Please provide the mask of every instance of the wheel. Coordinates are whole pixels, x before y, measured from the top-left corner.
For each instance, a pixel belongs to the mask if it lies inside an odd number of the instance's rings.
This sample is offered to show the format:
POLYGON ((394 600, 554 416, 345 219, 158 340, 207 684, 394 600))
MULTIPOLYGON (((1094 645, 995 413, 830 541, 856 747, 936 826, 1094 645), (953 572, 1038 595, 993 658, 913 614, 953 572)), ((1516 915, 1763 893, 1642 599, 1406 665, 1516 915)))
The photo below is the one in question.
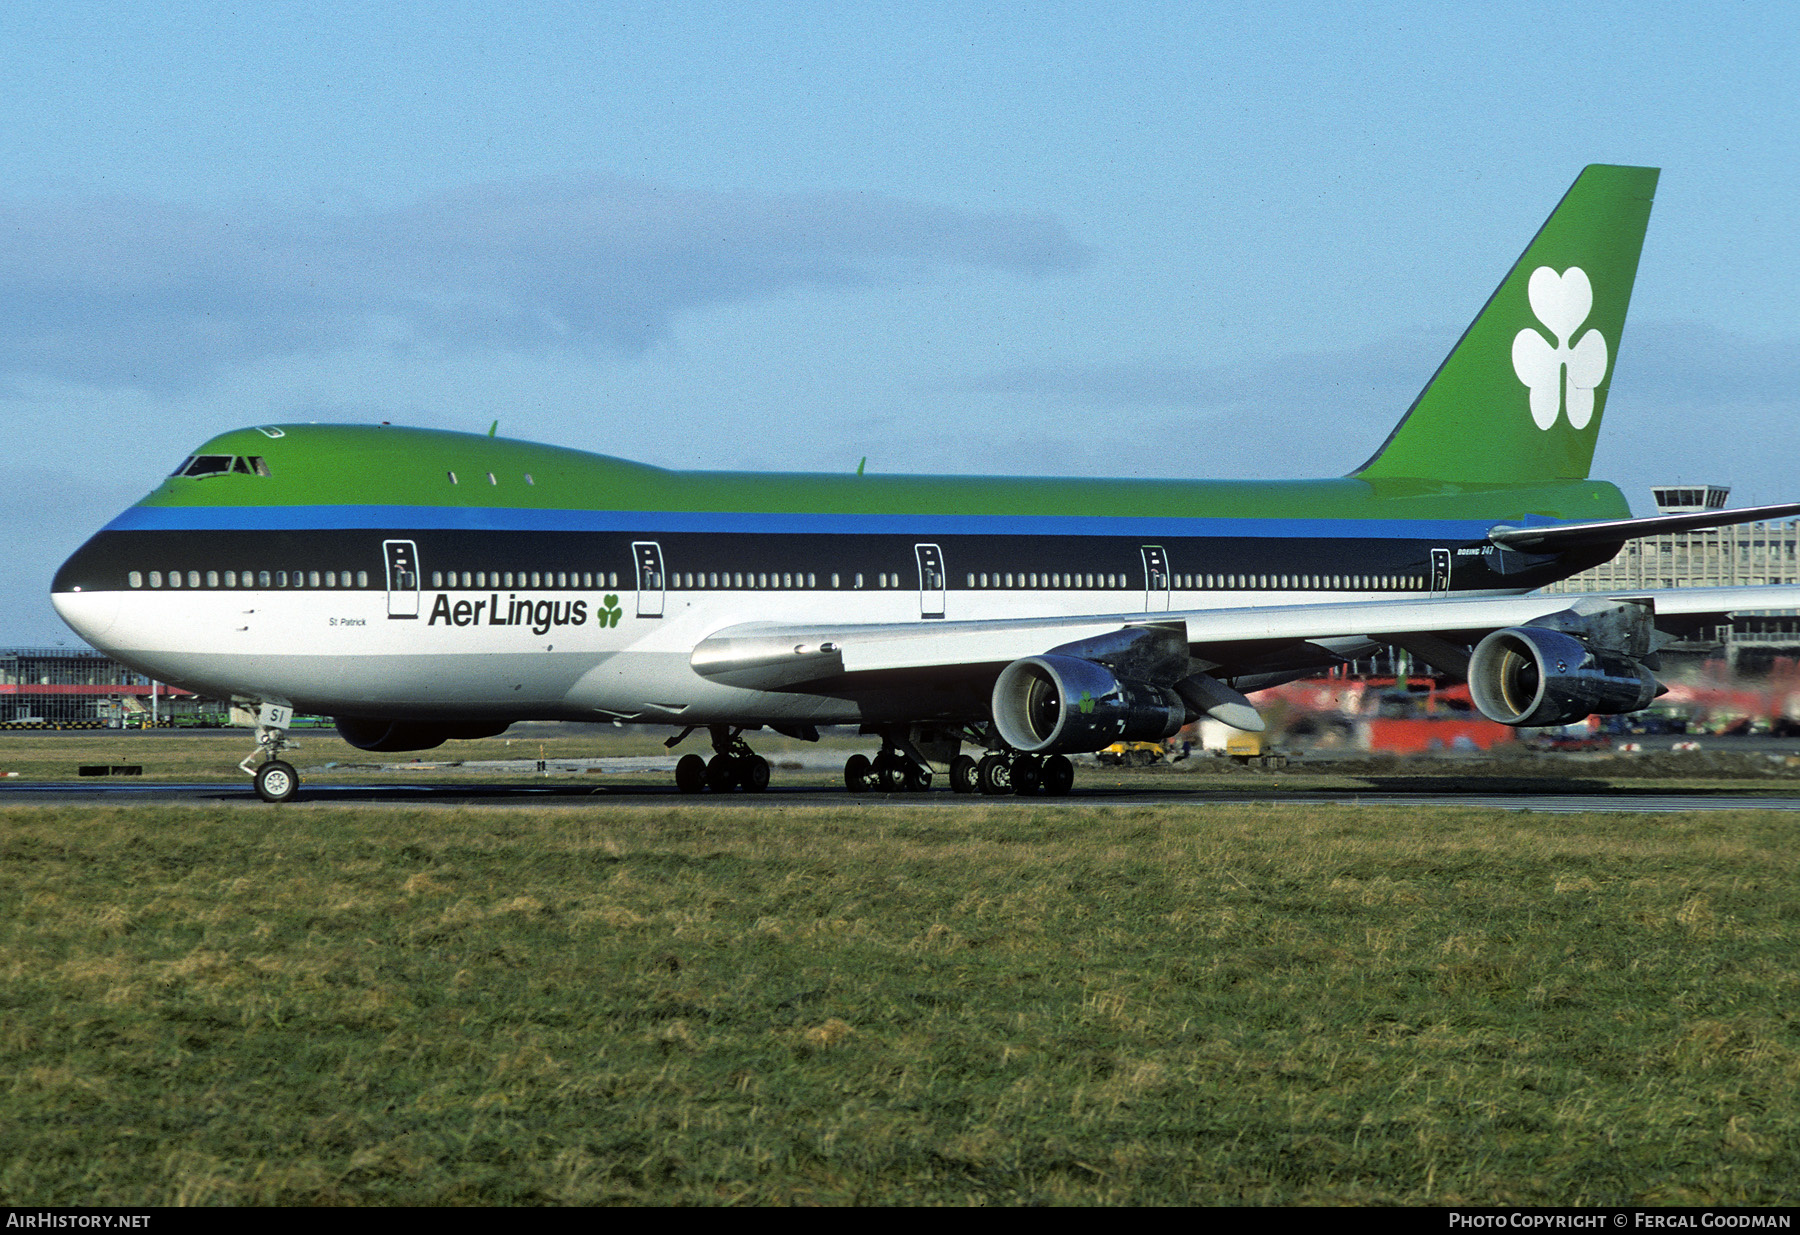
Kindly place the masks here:
POLYGON ((951 762, 950 773, 950 783, 954 792, 966 794, 977 792, 978 763, 973 757, 966 755, 959 755, 951 762))
POLYGON ((267 802, 278 803, 290 800, 297 791, 299 780, 296 770, 288 763, 278 760, 271 760, 261 765, 255 773, 253 782, 255 790, 260 797, 267 802))
POLYGON ((857 753, 849 757, 846 762, 844 772, 846 787, 850 793, 860 793, 869 791, 873 786, 871 764, 867 756, 857 753))
POLYGON ((1040 793, 1051 796, 1065 796, 1071 791, 1074 778, 1074 768, 1072 763, 1066 756, 1056 755, 1045 760, 1042 765, 1040 775, 1040 793))
POLYGON ((877 755, 873 765, 875 776, 880 788, 884 791, 891 792, 899 791, 905 787, 906 760, 896 753, 884 750, 877 755))
POLYGON ((1033 756, 1022 755, 1013 759, 1012 774, 1012 783, 1015 794, 1030 795, 1038 793, 1041 781, 1041 762, 1033 756))
POLYGON ((991 754, 982 759, 978 766, 977 781, 980 792, 985 795, 1003 795, 1013 792, 1011 763, 1001 755, 991 754))
POLYGON ((765 792, 770 782, 770 766, 765 758, 757 755, 751 755, 737 760, 738 770, 737 785, 748 792, 765 792))
POLYGON ((680 760, 675 771, 675 780, 678 790, 683 793, 699 793, 705 788, 707 780, 707 761, 701 755, 689 753, 680 760))
POLYGON ((730 791, 736 782, 736 770, 733 759, 724 755, 715 755, 706 765, 706 787, 712 791, 721 793, 730 791))
POLYGON ((933 777, 930 769, 907 761, 903 774, 904 787, 908 791, 921 792, 930 790, 933 777))

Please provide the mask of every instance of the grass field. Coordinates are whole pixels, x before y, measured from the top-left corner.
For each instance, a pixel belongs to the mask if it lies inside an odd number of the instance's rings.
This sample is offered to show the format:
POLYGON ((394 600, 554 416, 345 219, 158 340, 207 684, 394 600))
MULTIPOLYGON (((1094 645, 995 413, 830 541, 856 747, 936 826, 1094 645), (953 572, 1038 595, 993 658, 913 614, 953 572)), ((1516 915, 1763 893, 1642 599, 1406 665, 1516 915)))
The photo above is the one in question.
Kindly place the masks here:
POLYGON ((0 808, 0 1202, 8 1204, 341 1203, 1788 1203, 1800 1196, 1799 840, 1791 819, 1756 812, 1647 816, 1297 806, 1055 809, 1028 804, 723 809, 673 800, 586 810, 263 807, 0 808))

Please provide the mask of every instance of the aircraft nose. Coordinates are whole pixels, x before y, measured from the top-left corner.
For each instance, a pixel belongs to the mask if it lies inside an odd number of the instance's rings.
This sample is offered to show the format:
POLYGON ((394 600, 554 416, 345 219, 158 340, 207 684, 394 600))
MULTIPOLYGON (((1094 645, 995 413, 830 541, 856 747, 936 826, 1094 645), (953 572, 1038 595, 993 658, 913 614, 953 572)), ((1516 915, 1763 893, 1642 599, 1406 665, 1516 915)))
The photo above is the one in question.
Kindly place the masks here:
POLYGON ((92 645, 100 646, 118 618, 120 610, 120 593, 112 591, 83 591, 77 588, 52 593, 52 603, 63 620, 76 634, 92 645))

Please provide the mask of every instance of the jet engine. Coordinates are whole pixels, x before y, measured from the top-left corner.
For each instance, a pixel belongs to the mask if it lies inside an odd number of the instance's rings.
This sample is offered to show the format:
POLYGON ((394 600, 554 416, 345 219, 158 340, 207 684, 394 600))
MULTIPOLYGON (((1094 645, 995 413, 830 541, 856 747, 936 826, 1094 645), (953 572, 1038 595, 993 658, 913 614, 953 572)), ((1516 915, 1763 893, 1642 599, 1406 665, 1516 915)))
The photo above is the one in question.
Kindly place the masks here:
POLYGON ((1478 643, 1469 660, 1468 681, 1473 704, 1489 719, 1512 726, 1548 726, 1572 723, 1593 714, 1618 714, 1638 711, 1648 706, 1663 691, 1644 663, 1626 652, 1599 649, 1570 634, 1538 625, 1495 630, 1478 643))
POLYGON ((999 734, 1009 746, 1023 753, 1046 755, 1097 751, 1117 741, 1159 741, 1177 732, 1187 719, 1187 707, 1176 691, 1167 687, 1121 680, 1106 666, 1091 660, 1053 653, 1017 659, 999 674, 992 697, 992 712, 999 734))
POLYGON ((439 722, 340 717, 335 720, 336 731, 345 741, 361 750, 386 753, 432 749, 451 739, 472 739, 494 736, 505 731, 511 725, 508 721, 439 722))

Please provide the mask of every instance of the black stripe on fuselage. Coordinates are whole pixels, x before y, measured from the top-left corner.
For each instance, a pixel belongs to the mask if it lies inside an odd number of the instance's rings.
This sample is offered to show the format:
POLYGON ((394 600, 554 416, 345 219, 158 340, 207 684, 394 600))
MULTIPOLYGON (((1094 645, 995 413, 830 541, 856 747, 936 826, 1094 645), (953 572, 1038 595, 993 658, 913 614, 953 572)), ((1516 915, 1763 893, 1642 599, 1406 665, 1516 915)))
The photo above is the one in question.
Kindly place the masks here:
MULTIPOLYGON (((145 588, 151 572, 211 575, 276 572, 309 581, 316 571, 365 577, 368 590, 387 589, 384 541, 412 541, 421 587, 638 588, 638 558, 633 544, 657 544, 667 591, 780 587, 784 590, 852 590, 901 589, 921 588, 919 544, 936 545, 947 591, 1063 590, 1140 593, 1148 589, 1145 542, 1100 536, 949 536, 930 541, 887 535, 683 533, 646 534, 461 530, 318 530, 314 531, 108 531, 94 537, 66 562, 54 581, 54 590, 130 590, 133 571, 145 588), (565 582, 518 582, 533 573, 565 582), (738 584, 738 578, 787 582, 738 584), (606 582, 567 582, 569 576, 606 582)), ((1611 557, 1607 549, 1559 556, 1521 554, 1496 548, 1388 538, 1334 539, 1217 537, 1166 540, 1157 545, 1171 591, 1263 590, 1422 591, 1432 588, 1434 549, 1450 554, 1450 591, 1534 588, 1611 557)))

